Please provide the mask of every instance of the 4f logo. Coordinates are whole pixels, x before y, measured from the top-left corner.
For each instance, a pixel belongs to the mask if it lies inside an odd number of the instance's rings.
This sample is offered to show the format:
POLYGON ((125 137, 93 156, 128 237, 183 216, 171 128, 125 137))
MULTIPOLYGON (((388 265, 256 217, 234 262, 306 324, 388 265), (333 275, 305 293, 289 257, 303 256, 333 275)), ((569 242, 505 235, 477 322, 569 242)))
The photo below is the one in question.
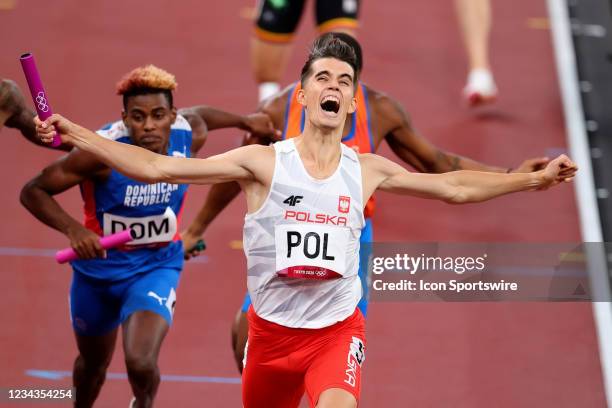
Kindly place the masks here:
POLYGON ((300 203, 303 198, 303 196, 292 195, 283 201, 283 203, 287 204, 290 206, 294 206, 298 203, 300 203))
POLYGON ((349 213, 350 207, 350 197, 346 196, 339 196, 338 212, 343 213, 349 213))

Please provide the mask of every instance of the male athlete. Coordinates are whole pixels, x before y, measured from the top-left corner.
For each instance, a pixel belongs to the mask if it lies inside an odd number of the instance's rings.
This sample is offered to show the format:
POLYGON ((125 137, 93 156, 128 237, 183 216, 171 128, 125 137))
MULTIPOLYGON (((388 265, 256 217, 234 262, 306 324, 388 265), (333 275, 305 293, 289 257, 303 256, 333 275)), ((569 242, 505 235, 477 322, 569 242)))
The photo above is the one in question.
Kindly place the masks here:
POLYGON ((305 128, 300 136, 269 146, 256 145, 246 146, 206 159, 172 158, 126 144, 115 143, 71 122, 57 114, 43 122, 36 119, 38 136, 48 144, 57 130, 64 141, 86 151, 129 176, 144 182, 189 183, 205 184, 238 181, 246 193, 248 213, 245 218, 244 245, 248 269, 247 281, 253 304, 249 311, 249 339, 243 375, 243 403, 245 407, 296 407, 305 391, 312 407, 357 407, 361 385, 361 367, 365 357, 365 327, 363 317, 357 306, 362 290, 357 272, 360 235, 365 223, 363 212, 366 202, 376 189, 455 203, 479 202, 513 192, 546 188, 573 178, 577 169, 568 157, 561 156, 550 162, 544 170, 531 173, 504 174, 469 171, 460 171, 441 174, 415 174, 388 160, 374 154, 360 154, 340 143, 347 114, 355 112, 357 77, 355 53, 349 45, 337 38, 326 38, 315 43, 303 68, 297 99, 306 109, 305 128), (303 197, 293 207, 284 203, 291 194, 303 197))
MULTIPOLYGON (((387 142, 400 159, 420 172, 435 173, 464 169, 493 172, 507 172, 511 169, 486 165, 467 158, 443 151, 418 134, 412 126, 410 119, 399 102, 385 94, 359 81, 356 93, 357 107, 356 112, 348 115, 342 132, 342 143, 361 153, 372 153, 377 151, 383 141, 387 142)), ((282 139, 288 139, 300 135, 305 127, 306 113, 304 108, 295 98, 301 88, 300 83, 296 82, 288 87, 282 92, 266 100, 260 110, 269 115, 276 129, 283 129, 282 139)), ((200 212, 181 236, 187 248, 193 248, 208 226, 240 191, 238 183, 213 185, 200 212)), ((238 311, 232 325, 232 346, 237 367, 241 371, 248 330, 247 312, 252 300, 247 293, 242 306, 238 311)), ((321 40, 332 36, 342 40, 354 49, 357 60, 357 74, 360 75, 363 65, 361 46, 355 38, 345 33, 328 33, 321 36, 321 40)), ((373 242, 373 228, 371 218, 374 214, 375 206, 373 197, 368 202, 364 211, 366 223, 361 235, 361 242, 373 242)), ((363 259, 359 271, 365 294, 358 305, 364 316, 367 316, 368 296, 367 259, 363 259)), ((547 158, 528 159, 516 168, 516 172, 527 172, 539 169, 547 163, 547 158)), ((185 253, 187 259, 200 253, 197 249, 185 253)), ((255 141, 252 137, 245 142, 250 143, 255 141)), ((259 142, 267 145, 270 140, 260 141, 259 142)))
MULTIPOLYGON (((178 236, 178 226, 187 186, 163 182, 151 184, 138 182, 110 168, 86 151, 75 149, 46 168, 22 189, 21 200, 31 213, 47 225, 65 234, 81 259, 71 263, 74 270, 70 299, 71 316, 79 353, 74 365, 74 379, 77 407, 92 407, 103 383, 107 367, 111 360, 119 327, 123 328, 123 345, 128 376, 135 398, 132 407, 151 407, 160 381, 157 359, 164 338, 172 322, 179 276, 183 265, 183 246, 178 236), (61 208, 53 196, 77 185, 81 188, 85 212, 84 226, 61 208), (136 240, 122 248, 106 251, 99 245, 99 237, 117 232, 131 226, 136 240)), ((142 147, 156 153, 174 157, 194 156, 206 140, 207 128, 238 127, 269 137, 273 131, 266 115, 243 117, 201 106, 183 110, 178 115, 173 103, 173 91, 177 83, 172 75, 154 66, 148 66, 131 71, 118 85, 117 93, 123 97, 122 120, 105 127, 98 133, 107 139, 142 147)), ((3 81, 0 90, 0 111, 9 113, 6 125, 19 128, 30 141, 38 140, 32 119, 34 114, 26 108, 19 89, 10 81, 3 81)))

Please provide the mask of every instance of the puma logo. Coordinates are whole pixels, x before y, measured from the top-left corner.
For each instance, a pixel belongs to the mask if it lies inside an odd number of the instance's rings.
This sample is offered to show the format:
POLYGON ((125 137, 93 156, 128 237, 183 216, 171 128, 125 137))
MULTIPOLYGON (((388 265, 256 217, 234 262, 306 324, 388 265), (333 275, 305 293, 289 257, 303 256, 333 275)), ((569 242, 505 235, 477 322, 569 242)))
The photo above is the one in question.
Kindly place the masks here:
POLYGON ((167 297, 162 297, 158 296, 155 292, 151 291, 149 291, 147 295, 154 298, 159 301, 160 306, 163 305, 163 301, 167 300, 167 297))

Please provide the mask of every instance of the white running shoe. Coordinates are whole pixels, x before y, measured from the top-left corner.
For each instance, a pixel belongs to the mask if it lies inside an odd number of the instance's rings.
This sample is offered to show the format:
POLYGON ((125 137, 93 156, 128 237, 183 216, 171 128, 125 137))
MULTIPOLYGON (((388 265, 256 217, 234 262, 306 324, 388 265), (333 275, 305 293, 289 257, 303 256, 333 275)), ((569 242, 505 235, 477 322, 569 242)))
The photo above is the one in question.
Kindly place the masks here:
POLYGON ((468 105, 472 107, 494 102, 497 96, 497 88, 491 72, 486 69, 474 69, 469 73, 467 83, 463 91, 463 93, 468 105))
POLYGON ((273 82, 264 82, 259 85, 258 89, 259 93, 258 97, 260 102, 273 96, 278 93, 281 89, 279 83, 273 82))

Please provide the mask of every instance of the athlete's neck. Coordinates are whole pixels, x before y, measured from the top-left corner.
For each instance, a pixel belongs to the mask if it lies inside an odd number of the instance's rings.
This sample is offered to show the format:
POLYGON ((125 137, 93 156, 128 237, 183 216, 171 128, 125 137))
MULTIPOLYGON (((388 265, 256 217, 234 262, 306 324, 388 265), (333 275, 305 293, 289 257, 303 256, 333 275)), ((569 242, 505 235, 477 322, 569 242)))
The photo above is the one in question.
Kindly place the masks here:
POLYGON ((340 160, 341 152, 341 147, 342 127, 329 131, 311 126, 307 123, 303 133, 294 139, 297 150, 305 167, 311 175, 316 178, 326 178, 332 175, 336 170, 340 160))

